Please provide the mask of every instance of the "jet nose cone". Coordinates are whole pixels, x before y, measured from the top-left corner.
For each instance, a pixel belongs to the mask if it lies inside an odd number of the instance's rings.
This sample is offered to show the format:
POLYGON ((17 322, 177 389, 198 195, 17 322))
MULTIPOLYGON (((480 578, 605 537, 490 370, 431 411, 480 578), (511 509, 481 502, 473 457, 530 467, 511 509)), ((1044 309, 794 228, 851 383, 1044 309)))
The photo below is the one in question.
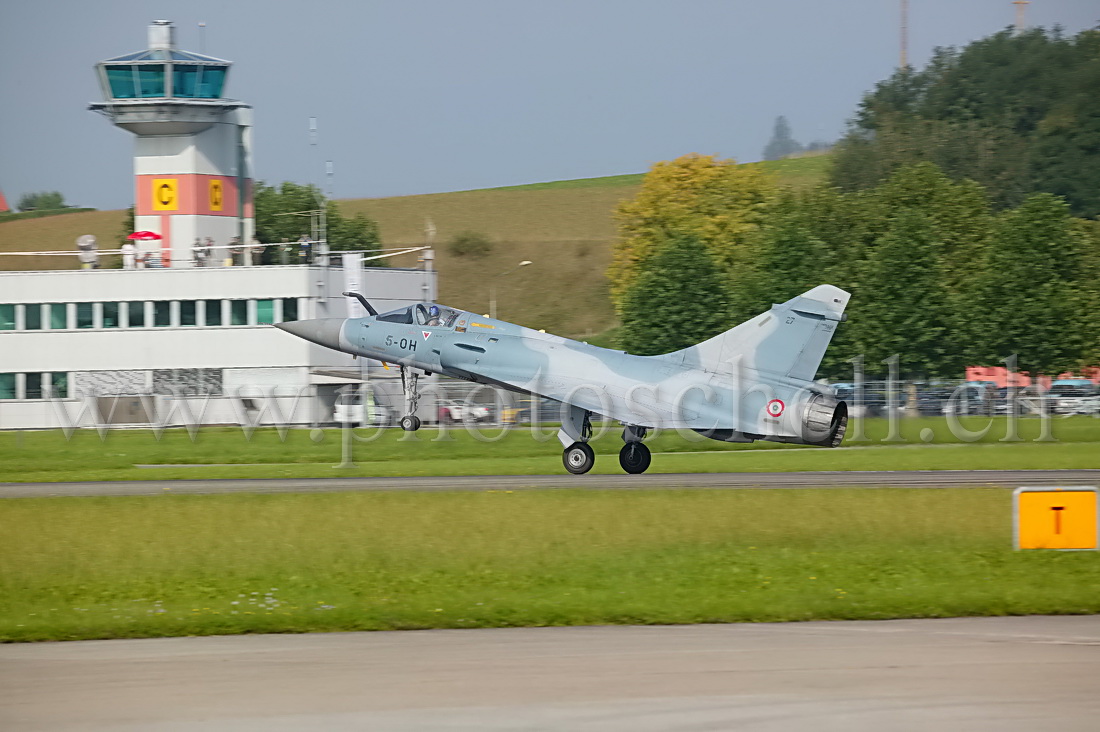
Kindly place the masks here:
POLYGON ((336 350, 341 350, 341 335, 345 319, 341 318, 324 318, 287 322, 275 324, 277 328, 314 343, 336 350))

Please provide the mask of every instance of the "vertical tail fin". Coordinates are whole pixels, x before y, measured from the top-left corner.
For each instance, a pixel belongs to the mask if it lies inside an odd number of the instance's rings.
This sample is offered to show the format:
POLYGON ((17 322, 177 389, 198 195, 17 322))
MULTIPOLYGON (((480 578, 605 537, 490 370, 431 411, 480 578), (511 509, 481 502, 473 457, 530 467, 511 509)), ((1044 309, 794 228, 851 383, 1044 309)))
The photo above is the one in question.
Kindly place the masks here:
POLYGON ((711 339, 682 351, 685 364, 710 371, 726 371, 738 357, 743 365, 767 373, 809 381, 813 380, 838 323, 842 321, 844 311, 850 297, 850 293, 830 285, 820 285, 769 310, 711 339))

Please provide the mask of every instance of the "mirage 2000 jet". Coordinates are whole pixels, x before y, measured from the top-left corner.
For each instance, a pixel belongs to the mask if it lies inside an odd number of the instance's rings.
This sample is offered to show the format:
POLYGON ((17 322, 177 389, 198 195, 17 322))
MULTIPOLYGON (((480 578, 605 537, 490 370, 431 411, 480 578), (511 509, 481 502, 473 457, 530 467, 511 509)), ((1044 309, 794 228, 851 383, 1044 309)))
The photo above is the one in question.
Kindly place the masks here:
POLYGON ((359 300, 370 316, 358 318, 330 318, 281 323, 276 327, 302 338, 336 350, 400 366, 406 413, 399 424, 408 432, 421 427, 416 413, 419 375, 434 373, 561 401, 563 462, 569 473, 584 474, 593 467, 591 415, 603 415, 624 425, 620 464, 627 473, 642 473, 650 466, 651 454, 643 440, 649 429, 687 429, 716 440, 734 442, 768 441, 837 447, 847 427, 848 406, 813 379, 838 323, 842 322, 849 294, 834 286, 820 285, 700 344, 662 355, 642 356, 599 347, 428 302, 379 314, 360 293, 343 293, 359 300))

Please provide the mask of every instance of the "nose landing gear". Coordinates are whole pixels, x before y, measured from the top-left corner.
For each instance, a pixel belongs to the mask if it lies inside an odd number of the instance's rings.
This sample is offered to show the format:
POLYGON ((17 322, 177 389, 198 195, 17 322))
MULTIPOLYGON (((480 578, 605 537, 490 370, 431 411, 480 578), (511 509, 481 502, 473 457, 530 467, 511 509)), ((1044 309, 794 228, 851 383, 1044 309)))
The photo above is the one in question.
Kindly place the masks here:
POLYGON ((404 395, 406 416, 401 417, 400 425, 403 430, 409 432, 418 430, 421 426, 421 419, 415 415, 420 397, 417 387, 419 373, 414 369, 404 366, 400 366, 400 373, 403 395, 404 395))

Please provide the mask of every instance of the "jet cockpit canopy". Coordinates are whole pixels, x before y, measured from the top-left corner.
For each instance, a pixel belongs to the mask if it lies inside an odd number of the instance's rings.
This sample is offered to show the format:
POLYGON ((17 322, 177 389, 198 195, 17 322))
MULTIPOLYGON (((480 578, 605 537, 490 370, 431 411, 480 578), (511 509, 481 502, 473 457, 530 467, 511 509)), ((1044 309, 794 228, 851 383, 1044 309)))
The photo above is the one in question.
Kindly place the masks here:
POLYGON ((378 315, 376 319, 380 321, 404 324, 416 324, 424 326, 435 326, 452 327, 460 311, 444 306, 429 302, 424 302, 400 308, 378 315))

